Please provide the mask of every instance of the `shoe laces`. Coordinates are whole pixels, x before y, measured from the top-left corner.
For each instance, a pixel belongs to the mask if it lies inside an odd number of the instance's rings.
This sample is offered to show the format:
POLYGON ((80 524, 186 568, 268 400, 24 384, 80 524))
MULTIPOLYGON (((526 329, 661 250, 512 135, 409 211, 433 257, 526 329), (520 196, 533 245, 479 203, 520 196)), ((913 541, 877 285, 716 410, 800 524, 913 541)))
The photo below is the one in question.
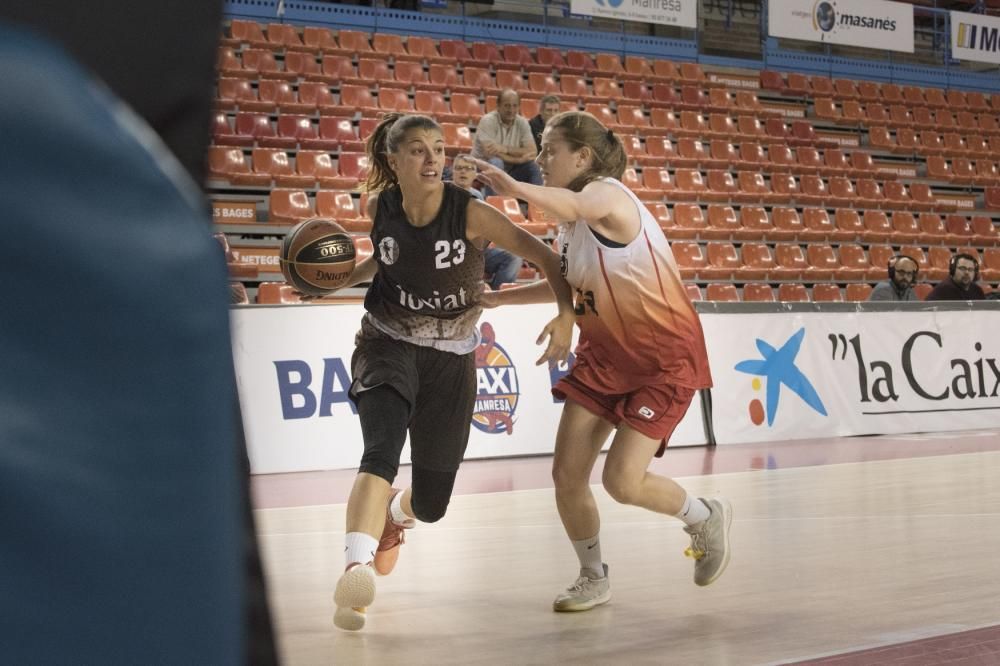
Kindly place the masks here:
POLYGON ((586 576, 580 576, 573 585, 567 588, 567 592, 574 593, 584 592, 590 585, 594 583, 594 580, 586 576))
POLYGON ((700 530, 690 532, 691 538, 691 545, 684 550, 684 556, 698 560, 702 559, 708 552, 707 543, 704 532, 700 530))

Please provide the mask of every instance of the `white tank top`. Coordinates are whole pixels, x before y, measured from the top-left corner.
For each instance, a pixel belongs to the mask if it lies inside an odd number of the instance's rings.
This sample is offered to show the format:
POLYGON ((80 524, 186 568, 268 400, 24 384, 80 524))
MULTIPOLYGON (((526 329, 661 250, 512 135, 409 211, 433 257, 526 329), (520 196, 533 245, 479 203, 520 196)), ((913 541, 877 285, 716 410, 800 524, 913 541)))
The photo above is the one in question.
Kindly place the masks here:
POLYGON ((613 184, 626 192, 639 211, 640 229, 636 237, 623 247, 611 247, 600 241, 584 220, 563 224, 559 238, 564 276, 575 290, 577 320, 581 333, 577 354, 584 354, 595 367, 607 369, 607 386, 619 388, 624 393, 645 385, 667 383, 698 389, 711 386, 711 378, 700 320, 687 295, 668 242, 654 217, 632 192, 615 178, 603 178, 602 182, 613 184))

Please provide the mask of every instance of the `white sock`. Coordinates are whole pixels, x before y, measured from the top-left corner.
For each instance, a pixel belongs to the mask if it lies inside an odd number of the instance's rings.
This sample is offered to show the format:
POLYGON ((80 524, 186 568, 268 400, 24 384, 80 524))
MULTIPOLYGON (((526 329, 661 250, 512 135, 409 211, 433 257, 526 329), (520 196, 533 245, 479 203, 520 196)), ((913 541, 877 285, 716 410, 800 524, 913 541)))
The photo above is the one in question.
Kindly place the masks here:
POLYGON ((598 574, 598 577, 604 578, 604 571, 599 538, 599 534, 587 539, 571 541, 580 562, 581 569, 588 569, 598 574))
POLYGON ((377 549, 379 540, 367 534, 359 532, 351 532, 346 534, 345 539, 345 564, 348 566, 353 563, 357 563, 366 564, 373 561, 375 553, 377 549))
POLYGON ((403 509, 401 501, 405 490, 396 494, 390 503, 389 509, 392 520, 399 525, 412 525, 415 520, 413 516, 408 515, 403 509))
POLYGON ((692 526, 704 521, 710 516, 711 512, 707 505, 700 498, 694 498, 688 493, 680 512, 676 516, 688 526, 692 526))

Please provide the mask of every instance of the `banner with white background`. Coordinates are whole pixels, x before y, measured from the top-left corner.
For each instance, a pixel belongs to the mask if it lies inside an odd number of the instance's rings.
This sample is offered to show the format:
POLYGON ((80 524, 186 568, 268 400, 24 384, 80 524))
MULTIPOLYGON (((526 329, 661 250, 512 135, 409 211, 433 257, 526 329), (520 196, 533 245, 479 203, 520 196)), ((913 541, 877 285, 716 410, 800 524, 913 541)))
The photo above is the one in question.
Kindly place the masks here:
POLYGON ((924 310, 905 312, 791 312, 756 314, 702 314, 714 384, 712 391, 712 423, 718 444, 860 435, 946 431, 998 427, 1000 421, 1000 310, 924 310))
MULTIPOLYGON (((361 305, 310 305, 302 306, 233 308, 232 312, 234 359, 253 473, 267 473, 352 468, 358 466, 363 449, 359 420, 347 395, 350 384, 350 361, 363 309, 361 305)), ((478 396, 466 459, 552 453, 562 406, 551 395, 551 384, 569 368, 534 365, 542 350, 533 341, 555 313, 553 305, 533 305, 486 311, 479 322, 491 344, 482 348, 483 365, 477 369, 478 396)), ((669 442, 672 447, 706 443, 700 398, 696 398, 669 442)), ((402 462, 410 461, 408 445, 402 462)))
POLYGON ((769 36, 914 53, 914 34, 913 7, 909 4, 879 0, 770 0, 768 7, 769 36))
POLYGON ((653 2, 638 0, 571 0, 570 9, 572 14, 584 15, 610 19, 662 24, 690 28, 697 28, 697 0, 660 0, 653 2))
POLYGON ((1000 64, 1000 18, 979 14, 951 11, 950 15, 951 29, 951 42, 952 56, 957 59, 1000 64))

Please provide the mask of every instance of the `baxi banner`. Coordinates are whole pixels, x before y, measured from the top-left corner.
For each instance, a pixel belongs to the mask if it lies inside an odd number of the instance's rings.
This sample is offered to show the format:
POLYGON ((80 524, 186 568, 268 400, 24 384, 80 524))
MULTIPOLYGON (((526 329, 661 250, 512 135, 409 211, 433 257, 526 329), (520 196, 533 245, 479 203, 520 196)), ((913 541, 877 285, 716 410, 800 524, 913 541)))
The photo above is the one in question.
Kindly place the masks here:
MULTIPOLYGON (((234 308, 232 314, 234 359, 253 473, 265 473, 353 468, 358 465, 363 449, 359 419, 347 393, 351 382, 350 363, 355 337, 364 310, 361 305, 310 305, 302 306, 234 308)), ((466 459, 552 453, 563 404, 551 396, 551 385, 568 371, 569 364, 535 366, 542 349, 534 344, 537 335, 556 312, 553 305, 535 305, 486 310, 480 320, 482 342, 477 350, 477 395, 466 459)), ((670 446, 697 445, 707 442, 698 396, 670 440, 670 446)), ((403 462, 409 462, 409 448, 405 448, 403 462)))
POLYGON ((914 53, 914 36, 913 7, 909 4, 879 0, 770 0, 768 12, 769 32, 770 36, 914 53))
POLYGON ((571 0, 570 13, 610 19, 662 24, 688 28, 697 28, 697 0, 571 0))
POLYGON ((1000 64, 1000 18, 951 10, 950 14, 951 28, 951 47, 953 57, 962 60, 977 61, 1000 64))
POLYGON ((718 444, 859 435, 946 431, 994 427, 1000 422, 1000 340, 992 333, 1000 329, 1000 311, 924 311, 912 312, 815 312, 702 315, 715 386, 712 390, 712 423, 718 444))

